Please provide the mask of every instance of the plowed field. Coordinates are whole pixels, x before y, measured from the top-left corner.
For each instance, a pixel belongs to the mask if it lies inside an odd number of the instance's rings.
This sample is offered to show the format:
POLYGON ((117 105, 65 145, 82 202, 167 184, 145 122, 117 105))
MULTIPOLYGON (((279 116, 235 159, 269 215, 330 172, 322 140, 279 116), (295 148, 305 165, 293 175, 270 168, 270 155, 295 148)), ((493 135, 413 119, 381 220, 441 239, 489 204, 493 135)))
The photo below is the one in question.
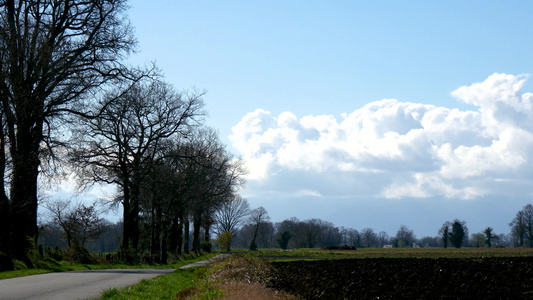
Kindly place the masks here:
POLYGON ((301 296, 306 299, 469 299, 533 299, 533 257, 490 257, 486 258, 373 258, 309 261, 272 262, 275 274, 270 283, 271 287, 301 296))

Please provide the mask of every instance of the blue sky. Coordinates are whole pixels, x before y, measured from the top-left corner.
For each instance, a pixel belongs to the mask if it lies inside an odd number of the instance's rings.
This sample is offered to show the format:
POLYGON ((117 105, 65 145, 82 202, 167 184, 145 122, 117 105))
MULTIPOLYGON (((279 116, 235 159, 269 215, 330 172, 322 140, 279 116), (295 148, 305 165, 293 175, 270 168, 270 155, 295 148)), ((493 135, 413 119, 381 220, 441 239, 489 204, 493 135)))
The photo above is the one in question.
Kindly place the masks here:
POLYGON ((525 1, 242 1, 137 1, 130 1, 129 16, 139 42, 138 52, 129 59, 137 65, 155 61, 178 90, 195 89, 208 91, 204 98, 209 115, 207 124, 217 129, 230 150, 247 161, 250 171, 247 187, 242 191, 253 207, 264 206, 275 222, 294 216, 301 219, 322 218, 338 225, 362 229, 366 227, 387 231, 392 236, 403 223, 414 230, 418 237, 435 235, 443 222, 457 218, 466 221, 472 234, 490 226, 498 233, 509 233, 508 225, 515 213, 531 200, 532 133, 527 126, 533 113, 528 92, 533 91, 528 75, 533 72, 532 3, 525 1))

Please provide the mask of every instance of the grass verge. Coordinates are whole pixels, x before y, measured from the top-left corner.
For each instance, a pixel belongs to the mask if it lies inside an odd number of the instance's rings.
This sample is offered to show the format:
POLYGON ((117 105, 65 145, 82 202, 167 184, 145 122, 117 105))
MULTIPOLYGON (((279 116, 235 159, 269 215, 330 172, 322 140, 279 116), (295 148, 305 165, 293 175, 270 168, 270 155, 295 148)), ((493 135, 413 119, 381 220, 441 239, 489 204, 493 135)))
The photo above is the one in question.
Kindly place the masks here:
POLYGON ((86 264, 72 263, 65 261, 58 262, 52 259, 46 259, 40 263, 41 268, 35 268, 0 272, 0 280, 3 279, 13 278, 27 276, 41 274, 56 272, 88 270, 109 269, 147 268, 159 268, 176 269, 182 266, 195 261, 204 260, 214 256, 214 254, 203 254, 198 256, 194 254, 180 256, 178 260, 166 265, 158 264, 126 265, 128 264, 86 264))
POLYGON ((112 289, 104 291, 100 300, 109 299, 186 299, 249 299, 260 300, 264 299, 293 300, 300 299, 284 292, 280 292, 273 289, 266 288, 266 283, 271 275, 270 265, 260 258, 247 254, 235 254, 227 258, 216 261, 208 267, 198 267, 186 269, 179 269, 172 273, 149 280, 144 280, 137 285, 120 290, 112 289))
POLYGON ((248 254, 234 254, 229 257, 222 260, 216 261, 208 267, 196 269, 195 277, 197 281, 195 286, 179 293, 175 299, 244 299, 265 300, 269 299, 286 300, 294 300, 301 299, 284 292, 282 292, 272 289, 266 287, 266 283, 270 280, 273 274, 270 265, 263 260, 248 254))
POLYGON ((169 274, 160 276, 149 280, 142 280, 139 284, 120 290, 115 289, 105 290, 102 294, 101 300, 110 299, 119 300, 170 299, 175 299, 176 295, 182 291, 195 286, 196 282, 194 278, 195 269, 182 269, 169 274))

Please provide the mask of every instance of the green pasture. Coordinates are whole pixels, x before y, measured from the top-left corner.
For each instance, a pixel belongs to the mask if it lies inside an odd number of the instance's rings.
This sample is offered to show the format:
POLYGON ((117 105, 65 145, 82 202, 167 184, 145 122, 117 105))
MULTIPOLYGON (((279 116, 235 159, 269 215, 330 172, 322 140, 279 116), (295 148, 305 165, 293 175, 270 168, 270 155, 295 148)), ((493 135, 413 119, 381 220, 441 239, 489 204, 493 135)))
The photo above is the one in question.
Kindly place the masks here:
POLYGON ((279 250, 281 249, 261 249, 253 254, 268 261, 303 260, 327 260, 336 259, 365 258, 400 258, 404 257, 419 258, 469 258, 492 257, 516 257, 533 256, 533 248, 446 248, 448 249, 440 248, 361 248, 357 250, 333 250, 311 249, 279 250))

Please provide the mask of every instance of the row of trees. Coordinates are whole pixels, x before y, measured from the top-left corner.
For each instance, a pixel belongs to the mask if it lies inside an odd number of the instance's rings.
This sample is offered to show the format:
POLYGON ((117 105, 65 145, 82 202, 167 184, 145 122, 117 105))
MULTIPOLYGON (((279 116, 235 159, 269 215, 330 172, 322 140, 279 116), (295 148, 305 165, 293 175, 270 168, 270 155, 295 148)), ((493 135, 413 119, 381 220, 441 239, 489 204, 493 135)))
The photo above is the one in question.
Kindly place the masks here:
MULTIPOLYGON (((227 152, 214 131, 203 126, 203 93, 195 91, 180 93, 164 80, 156 68, 133 68, 125 64, 126 57, 135 50, 136 42, 126 16, 127 0, 70 1, 62 0, 0 1, 0 136, 0 171, 4 180, 0 186, 0 270, 13 268, 12 257, 32 266, 28 255, 39 234, 37 218, 38 192, 44 179, 58 180, 59 173, 76 174, 82 189, 89 189, 94 183, 111 184, 118 188, 113 203, 124 207, 120 252, 127 261, 136 260, 139 252, 149 249, 154 260, 166 260, 167 251, 178 253, 192 249, 199 250, 202 244, 200 230, 204 229, 203 239, 209 241, 209 229, 214 223, 213 215, 219 206, 235 197, 244 173, 241 163, 227 152), (190 223, 193 227, 192 248, 187 244, 190 223)), ((69 206, 68 202, 48 203, 55 228, 62 228, 68 244, 84 244, 110 226, 99 218, 94 205, 69 206), (83 232, 92 226, 86 222, 97 224, 95 231, 83 232)))
MULTIPOLYGON (((150 78, 141 80, 119 95, 112 94, 113 100, 99 103, 100 117, 80 119, 73 136, 81 147, 72 150, 69 155, 71 164, 76 170, 83 187, 88 188, 96 182, 118 185, 118 191, 114 200, 115 204, 123 204, 123 228, 120 251, 126 261, 131 262, 138 257, 137 253, 149 250, 153 261, 166 262, 168 252, 179 254, 189 251, 189 225, 193 226, 192 250, 200 251, 203 241, 210 241, 209 232, 214 222, 213 215, 220 206, 236 197, 236 191, 243 183, 244 170, 240 161, 233 158, 219 141, 215 131, 202 127, 196 118, 201 105, 197 97, 182 99, 182 95, 172 92, 167 85, 150 78)), ((69 202, 57 202, 46 207, 52 212, 54 222, 64 229, 69 246, 72 239, 69 227, 75 218, 68 218, 66 223, 62 214, 69 202)), ((72 209, 68 215, 77 215, 77 209, 72 209)), ((96 219, 97 212, 93 210, 96 219)))
POLYGON ((0 186, 0 269, 12 269, 11 256, 32 265, 27 255, 38 233, 37 221, 38 191, 38 180, 40 172, 53 171, 53 159, 64 154, 68 136, 65 132, 74 117, 81 116, 91 118, 98 116, 98 110, 94 110, 91 104, 100 93, 107 90, 117 90, 140 77, 121 62, 135 47, 136 43, 125 15, 126 0, 78 1, 25 0, 21 1, 6 0, 0 2, 0 122, 2 130, 0 137, 0 171, 4 180, 0 186))

